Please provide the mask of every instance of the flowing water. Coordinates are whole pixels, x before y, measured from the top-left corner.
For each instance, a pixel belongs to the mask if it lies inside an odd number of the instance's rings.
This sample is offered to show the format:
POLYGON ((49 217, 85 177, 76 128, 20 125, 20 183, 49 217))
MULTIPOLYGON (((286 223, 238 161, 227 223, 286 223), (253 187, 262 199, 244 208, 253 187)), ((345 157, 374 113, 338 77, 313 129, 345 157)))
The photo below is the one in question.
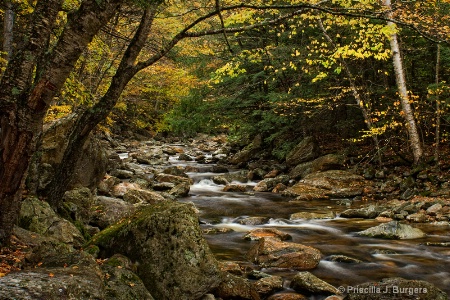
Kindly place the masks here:
MULTIPOLYGON (((351 286, 370 281, 376 281, 388 277, 401 277, 408 279, 424 280, 432 283, 450 295, 450 247, 424 246, 424 242, 450 242, 450 227, 425 224, 413 224, 428 234, 425 238, 410 240, 387 240, 355 236, 356 232, 381 224, 373 220, 336 218, 325 220, 288 220, 291 214, 299 212, 317 212, 332 211, 338 214, 348 208, 340 205, 338 200, 328 200, 297 202, 289 202, 289 198, 273 193, 256 193, 251 191, 256 182, 247 183, 249 192, 222 192, 224 186, 214 184, 210 177, 221 174, 210 173, 211 166, 183 162, 183 166, 190 165, 196 167, 201 171, 187 174, 194 180, 189 196, 179 201, 193 202, 200 211, 200 218, 203 228, 231 228, 232 232, 204 235, 218 259, 234 261, 246 261, 245 254, 255 242, 243 240, 245 233, 254 228, 275 228, 290 234, 293 242, 314 247, 320 250, 323 255, 321 262, 311 273, 335 286, 351 286), (271 218, 268 224, 257 226, 240 225, 237 221, 248 216, 262 216, 271 218), (329 255, 344 255, 361 260, 363 263, 347 263, 327 261, 329 255)), ((278 269, 262 269, 267 273, 279 275, 286 279, 286 287, 290 278, 296 274, 296 270, 278 269)), ((172 157, 171 163, 175 165, 182 164, 172 157)), ((353 207, 358 207, 362 202, 354 202, 353 207)))

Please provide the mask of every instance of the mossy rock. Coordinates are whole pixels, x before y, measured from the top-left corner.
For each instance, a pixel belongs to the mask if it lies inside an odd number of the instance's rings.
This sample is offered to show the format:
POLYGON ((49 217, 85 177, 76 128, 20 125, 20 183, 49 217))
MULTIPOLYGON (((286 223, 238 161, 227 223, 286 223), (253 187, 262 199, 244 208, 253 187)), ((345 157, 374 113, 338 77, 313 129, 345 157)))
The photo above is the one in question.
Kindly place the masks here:
POLYGON ((128 257, 137 264, 137 273, 151 294, 157 299, 197 299, 220 283, 220 273, 218 265, 203 236, 198 223, 198 219, 191 205, 174 202, 163 202, 142 209, 132 216, 113 225, 94 236, 90 243, 99 246, 101 257, 108 257, 114 254, 119 253, 128 257))

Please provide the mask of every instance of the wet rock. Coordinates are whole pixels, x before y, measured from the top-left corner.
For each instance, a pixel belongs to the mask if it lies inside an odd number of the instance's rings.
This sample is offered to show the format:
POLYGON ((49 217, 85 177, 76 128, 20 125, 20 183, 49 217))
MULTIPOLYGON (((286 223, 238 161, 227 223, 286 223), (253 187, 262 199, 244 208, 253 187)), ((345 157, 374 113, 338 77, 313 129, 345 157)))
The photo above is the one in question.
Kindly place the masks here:
POLYGON ((48 203, 32 197, 30 197, 23 200, 19 218, 19 225, 23 228, 43 235, 52 237, 64 243, 77 247, 81 247, 85 242, 84 238, 78 229, 73 224, 57 215, 53 210, 48 203))
POLYGON ((184 153, 181 153, 178 158, 178 160, 183 161, 193 161, 193 158, 190 156, 184 153))
POLYGON ((385 208, 374 205, 369 205, 369 206, 358 209, 350 209, 343 211, 340 215, 340 217, 347 218, 358 218, 373 219, 377 217, 380 213, 384 211, 384 209, 385 208))
POLYGON ((289 152, 286 157, 286 164, 289 166, 295 166, 301 163, 305 162, 310 161, 316 158, 320 155, 320 149, 317 143, 313 137, 306 137, 289 152))
POLYGON ((276 238, 283 241, 292 239, 292 236, 279 230, 271 228, 258 228, 250 231, 244 236, 244 239, 247 240, 255 241, 260 240, 260 239, 269 237, 272 238, 276 238))
POLYGON ((245 192, 246 190, 246 186, 244 185, 230 184, 226 186, 223 189, 224 192, 245 192))
POLYGON ((220 263, 219 261, 219 266, 222 271, 239 276, 242 276, 244 273, 241 267, 238 263, 230 261, 221 261, 220 263))
POLYGON ((273 190, 279 183, 287 185, 289 183, 290 177, 286 175, 281 175, 275 178, 268 178, 261 181, 254 187, 254 191, 263 192, 265 192, 273 190))
POLYGON ((215 184, 222 185, 228 185, 231 183, 223 176, 214 176, 213 178, 212 176, 212 180, 215 184))
POLYGON ((362 261, 358 259, 343 255, 330 255, 330 256, 325 259, 325 260, 334 262, 347 263, 362 263, 362 261))
POLYGON ((187 178, 189 178, 189 177, 185 172, 183 168, 175 166, 171 166, 173 167, 169 167, 165 169, 164 169, 162 173, 171 175, 176 176, 187 178))
POLYGON ((214 295, 223 299, 231 299, 254 300, 260 300, 260 297, 257 292, 255 288, 249 280, 227 273, 223 277, 222 281, 218 287, 213 291, 214 295))
POLYGON ((233 232, 234 230, 230 228, 220 227, 215 227, 211 228, 208 228, 203 230, 203 233, 206 234, 212 235, 213 234, 221 234, 233 232))
POLYGON ((120 220, 129 216, 134 213, 138 208, 132 204, 117 198, 108 197, 104 196, 100 196, 96 198, 95 204, 92 208, 92 215, 91 224, 95 225, 102 229, 103 229, 118 222, 120 220))
POLYGON ((165 201, 142 209, 129 218, 110 227, 96 235, 90 243, 99 247, 101 257, 107 257, 119 252, 137 263, 137 274, 142 280, 155 299, 196 299, 218 285, 221 280, 218 264, 204 239, 198 223, 198 218, 191 205, 168 201, 165 201))
POLYGON ((307 212, 303 212, 295 213, 290 216, 290 220, 309 219, 334 219, 336 215, 335 214, 334 212, 330 211, 326 212, 318 213, 307 212))
POLYGON ((393 239, 413 239, 425 237, 425 233, 419 229, 406 224, 403 224, 397 221, 391 221, 391 222, 379 225, 357 233, 359 235, 378 238, 393 239))
POLYGON ((370 293, 356 293, 352 292, 348 293, 345 299, 352 300, 368 300, 379 299, 400 300, 407 299, 430 300, 447 300, 448 298, 447 294, 428 282, 420 280, 408 280, 401 278, 385 278, 378 282, 371 282, 358 285, 358 288, 364 289, 368 289, 370 293))
POLYGON ((251 279, 255 279, 257 280, 268 277, 269 277, 273 276, 266 273, 260 271, 254 270, 252 270, 248 275, 247 277, 251 279))
POLYGON ((184 182, 178 184, 169 191, 168 193, 176 197, 183 197, 188 196, 190 189, 190 185, 188 182, 184 182))
POLYGON ((227 167, 225 166, 220 165, 216 165, 212 167, 212 172, 215 173, 228 173, 229 171, 227 167))
POLYGON ((294 289, 294 290, 303 294, 308 294, 306 295, 315 294, 322 294, 327 295, 340 294, 339 290, 333 286, 320 279, 309 272, 298 272, 294 277, 291 282, 290 287, 294 289))
POLYGON ((265 173, 264 178, 268 179, 269 178, 273 178, 277 177, 277 176, 280 172, 281 171, 275 169, 273 170, 272 170, 266 174, 265 173))
POLYGON ((253 283, 253 285, 258 293, 259 294, 263 297, 265 297, 278 291, 284 290, 283 289, 283 281, 282 277, 278 276, 271 276, 267 277, 264 277, 253 283))
POLYGON ((160 183, 156 183, 152 185, 152 189, 156 191, 166 191, 170 190, 175 187, 175 184, 170 182, 164 182, 160 183))
POLYGON ((266 300, 305 300, 308 299, 304 296, 300 294, 288 293, 280 293, 271 296, 266 300))
POLYGON ((105 275, 105 299, 126 300, 135 299, 150 300, 154 300, 154 299, 141 280, 134 272, 135 267, 128 258, 120 254, 116 254, 103 262, 101 266, 101 270, 105 275))
POLYGON ((307 270, 315 268, 319 263, 321 256, 320 251, 314 248, 300 244, 285 242, 271 238, 261 238, 259 242, 250 249, 247 254, 247 258, 254 263, 258 264, 263 267, 290 268, 300 270, 307 270))
POLYGON ((292 196, 296 197, 294 201, 307 201, 327 199, 330 197, 326 195, 327 191, 327 190, 319 188, 300 182, 299 182, 282 192, 282 195, 288 196, 292 196))
POLYGON ((237 223, 244 225, 254 226, 259 225, 267 224, 269 222, 270 218, 268 217, 261 217, 256 216, 252 217, 246 217, 237 221, 237 223))

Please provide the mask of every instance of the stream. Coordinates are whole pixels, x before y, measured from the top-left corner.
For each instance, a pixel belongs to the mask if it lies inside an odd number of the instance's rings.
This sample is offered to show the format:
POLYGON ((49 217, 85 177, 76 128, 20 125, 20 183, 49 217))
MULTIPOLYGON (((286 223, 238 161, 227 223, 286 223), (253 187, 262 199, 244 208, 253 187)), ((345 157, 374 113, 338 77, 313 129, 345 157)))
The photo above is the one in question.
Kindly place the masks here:
MULTIPOLYGON (((450 242, 450 231, 448 226, 439 226, 427 224, 413 224, 427 234, 426 238, 410 240, 387 240, 356 236, 354 233, 381 224, 372 219, 348 219, 337 217, 333 219, 313 220, 288 220, 291 214, 299 212, 319 212, 332 211, 338 214, 349 207, 339 204, 339 199, 297 202, 289 202, 289 198, 273 193, 252 192, 252 188, 258 182, 247 182, 247 192, 222 192, 224 186, 213 183, 211 177, 225 174, 211 172, 212 165, 199 164, 195 162, 178 161, 175 155, 168 160, 171 164, 184 167, 189 166, 195 168, 199 171, 187 173, 194 181, 188 197, 180 198, 180 202, 193 202, 199 211, 202 229, 213 228, 231 228, 232 232, 204 235, 218 259, 252 265, 245 257, 246 253, 255 242, 244 240, 243 236, 250 230, 264 227, 275 228, 291 235, 293 242, 317 248, 323 253, 319 266, 310 272, 336 287, 355 286, 364 282, 375 281, 388 277, 401 277, 406 279, 425 280, 433 284, 450 295, 450 248, 422 245, 427 242, 450 242), (270 217, 269 223, 257 226, 240 225, 237 221, 243 218, 253 216, 270 217), (331 255, 344 255, 361 260, 363 263, 353 263, 333 262, 326 259, 331 255)), ((289 291, 289 281, 298 271, 286 269, 260 269, 269 274, 282 276, 285 281, 285 291, 289 291)), ((358 207, 364 202, 356 200, 351 207, 358 207)))

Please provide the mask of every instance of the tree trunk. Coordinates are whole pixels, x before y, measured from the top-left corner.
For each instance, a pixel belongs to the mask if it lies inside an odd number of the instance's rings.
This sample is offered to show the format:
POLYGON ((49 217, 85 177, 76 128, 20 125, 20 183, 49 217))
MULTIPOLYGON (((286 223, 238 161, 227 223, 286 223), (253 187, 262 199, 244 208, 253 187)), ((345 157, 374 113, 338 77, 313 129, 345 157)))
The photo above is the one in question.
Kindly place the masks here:
MULTIPOLYGON (((414 164, 418 164, 423 156, 423 152, 417 127, 413 111, 408 94, 404 70, 397 35, 395 32, 390 35, 390 44, 393 57, 393 62, 396 79, 403 115, 405 119, 407 129, 409 136, 409 140, 413 156, 414 164)), ((386 14, 387 18, 392 18, 392 13, 390 12, 391 6, 391 0, 383 0, 383 5, 385 5, 388 10, 386 14)), ((394 29, 396 28, 395 23, 389 21, 386 23, 394 29)))
POLYGON ((5 58, 8 62, 9 61, 12 55, 13 51, 13 33, 14 33, 13 29, 14 25, 14 14, 13 5, 11 1, 7 0, 5 0, 4 24, 3 33, 3 50, 5 53, 5 58))
MULTIPOLYGON (((439 155, 440 157, 439 149, 440 143, 441 115, 440 98, 439 91, 436 91, 436 122, 435 127, 436 125, 435 134, 435 157, 436 165, 439 166, 440 164, 440 160, 439 155)), ((437 46, 436 62, 435 79, 436 89, 438 89, 439 85, 439 77, 440 63, 441 47, 439 43, 437 46)))
POLYGON ((2 78, 0 85, 0 159, 0 245, 8 242, 19 214, 24 180, 38 138, 42 132, 43 119, 51 101, 60 90, 82 52, 98 31, 111 17, 122 1, 116 0, 98 2, 94 0, 83 1, 78 11, 71 16, 59 40, 51 53, 46 54, 45 65, 40 63, 47 50, 46 46, 50 37, 51 30, 64 0, 42 0, 37 2, 33 16, 28 32, 24 38, 24 43, 12 58, 2 78), (39 65, 42 69, 35 69, 39 65))
POLYGON ((92 131, 98 124, 107 117, 119 99, 120 96, 128 83, 140 69, 135 67, 135 63, 138 56, 147 41, 151 28, 156 10, 153 8, 147 8, 143 15, 138 29, 123 56, 120 64, 105 95, 91 108, 82 113, 75 123, 69 135, 69 141, 61 162, 55 171, 55 175, 47 190, 47 200, 51 206, 58 210, 61 206, 62 202, 61 200, 73 175, 76 164, 81 156, 81 149, 92 131))

